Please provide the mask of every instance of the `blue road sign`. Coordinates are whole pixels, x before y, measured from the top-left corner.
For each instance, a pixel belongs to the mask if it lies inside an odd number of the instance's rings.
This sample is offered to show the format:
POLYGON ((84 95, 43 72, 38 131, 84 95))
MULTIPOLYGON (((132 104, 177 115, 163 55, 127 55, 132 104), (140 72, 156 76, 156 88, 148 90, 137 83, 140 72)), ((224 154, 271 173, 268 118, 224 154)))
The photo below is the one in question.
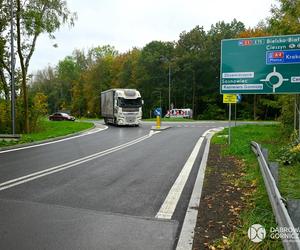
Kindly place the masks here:
POLYGON ((154 111, 154 115, 157 116, 161 116, 162 113, 161 108, 156 108, 154 111))
POLYGON ((268 51, 266 56, 267 60, 266 64, 287 64, 300 63, 300 50, 284 50, 280 51, 268 51))

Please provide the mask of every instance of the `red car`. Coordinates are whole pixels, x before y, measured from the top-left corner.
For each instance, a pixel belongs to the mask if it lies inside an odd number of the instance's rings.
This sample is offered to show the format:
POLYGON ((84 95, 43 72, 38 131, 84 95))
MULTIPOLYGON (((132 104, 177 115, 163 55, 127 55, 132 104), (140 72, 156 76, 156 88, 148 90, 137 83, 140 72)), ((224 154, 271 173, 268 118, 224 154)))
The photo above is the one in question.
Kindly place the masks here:
POLYGON ((71 116, 66 113, 56 112, 58 113, 55 113, 49 116, 49 120, 52 121, 75 121, 75 117, 71 116))

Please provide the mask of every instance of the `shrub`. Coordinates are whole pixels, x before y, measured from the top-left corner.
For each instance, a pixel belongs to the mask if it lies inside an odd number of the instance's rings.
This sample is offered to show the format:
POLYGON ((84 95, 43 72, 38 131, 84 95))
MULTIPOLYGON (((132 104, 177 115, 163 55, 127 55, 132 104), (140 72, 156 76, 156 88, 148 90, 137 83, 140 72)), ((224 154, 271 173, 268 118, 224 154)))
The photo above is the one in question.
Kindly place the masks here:
POLYGON ((295 131, 291 136, 291 141, 288 145, 281 148, 280 152, 280 156, 278 160, 280 162, 284 164, 285 165, 289 165, 298 162, 300 162, 300 139, 297 134, 297 131, 295 131))

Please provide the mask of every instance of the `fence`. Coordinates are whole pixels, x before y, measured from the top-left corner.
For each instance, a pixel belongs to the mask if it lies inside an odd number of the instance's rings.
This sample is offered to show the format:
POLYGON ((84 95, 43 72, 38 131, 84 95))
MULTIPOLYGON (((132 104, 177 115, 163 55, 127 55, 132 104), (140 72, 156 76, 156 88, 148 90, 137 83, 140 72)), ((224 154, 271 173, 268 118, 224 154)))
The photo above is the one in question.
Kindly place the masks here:
POLYGON ((259 163, 261 172, 264 180, 265 185, 269 198, 275 217, 277 223, 279 228, 279 232, 284 230, 286 237, 282 241, 284 248, 290 250, 300 250, 300 241, 298 233, 295 227, 300 225, 300 204, 299 200, 292 200, 286 201, 281 195, 278 189, 278 184, 279 180, 278 173, 278 163, 268 163, 268 153, 266 149, 262 149, 259 144, 255 142, 251 142, 251 147, 253 151, 256 155, 259 163))

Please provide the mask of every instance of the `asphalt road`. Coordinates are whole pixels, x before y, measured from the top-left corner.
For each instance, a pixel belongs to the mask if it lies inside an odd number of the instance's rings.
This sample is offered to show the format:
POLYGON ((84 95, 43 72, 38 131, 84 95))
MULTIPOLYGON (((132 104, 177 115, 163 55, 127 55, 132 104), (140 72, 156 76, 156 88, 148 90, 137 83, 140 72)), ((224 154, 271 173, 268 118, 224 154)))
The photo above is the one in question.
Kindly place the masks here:
POLYGON ((206 130, 227 125, 220 122, 197 122, 193 123, 172 123, 170 129, 158 133, 150 134, 152 123, 144 123, 139 127, 111 127, 100 132, 52 144, 10 152, 0 152, 0 249, 173 249, 176 244, 195 178, 201 159, 201 150, 197 157, 171 219, 161 219, 156 217, 168 194, 199 139, 206 130))

